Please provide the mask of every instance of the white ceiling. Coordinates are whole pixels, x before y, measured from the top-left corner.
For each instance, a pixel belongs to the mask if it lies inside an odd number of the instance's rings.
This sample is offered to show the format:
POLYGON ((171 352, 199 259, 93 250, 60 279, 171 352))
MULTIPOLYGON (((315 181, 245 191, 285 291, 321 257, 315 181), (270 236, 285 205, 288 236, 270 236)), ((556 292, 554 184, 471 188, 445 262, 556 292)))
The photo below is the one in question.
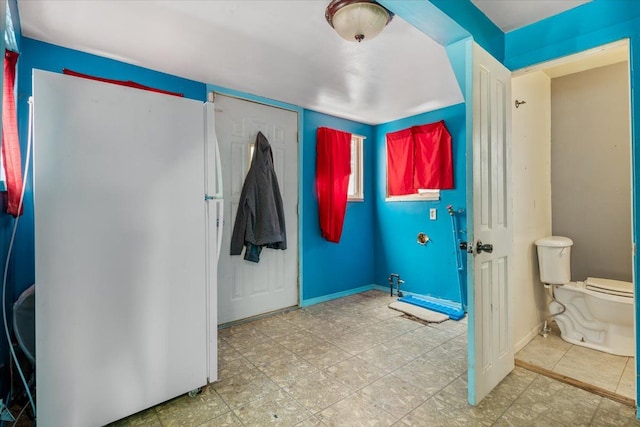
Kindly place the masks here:
POLYGON ((478 8, 505 33, 510 31, 533 23, 576 7, 591 1, 592 0, 470 0, 478 8))
MULTIPOLYGON (((397 16, 377 38, 359 44, 342 40, 325 21, 324 12, 329 0, 246 0, 242 1, 166 0, 52 0, 42 1, 18 0, 22 32, 27 37, 110 58, 198 81, 269 98, 364 123, 378 124, 459 103, 463 99, 444 48, 397 16)), ((522 15, 532 18, 534 9, 545 14, 556 13, 558 4, 571 7, 583 1, 471 0, 493 19, 505 19, 495 11, 508 11, 506 26, 521 25, 522 15)), ((71 64, 79 73, 84 71, 76 64, 71 64)))
POLYGON ((269 98, 366 123, 377 124, 462 102, 462 96, 443 47, 398 17, 376 38, 359 44, 342 40, 327 23, 323 14, 328 1, 168 1, 164 0, 120 1, 65 1, 18 1, 23 36, 119 60, 190 79, 269 98))

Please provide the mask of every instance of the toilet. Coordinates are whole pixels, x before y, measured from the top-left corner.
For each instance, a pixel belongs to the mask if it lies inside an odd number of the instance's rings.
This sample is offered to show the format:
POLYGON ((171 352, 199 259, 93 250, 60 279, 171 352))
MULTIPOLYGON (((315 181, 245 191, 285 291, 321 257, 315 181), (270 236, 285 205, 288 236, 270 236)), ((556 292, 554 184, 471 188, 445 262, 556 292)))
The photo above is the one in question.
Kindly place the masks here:
POLYGON ((570 257, 573 241, 567 237, 557 236, 550 236, 536 240, 540 273, 540 279, 545 286, 551 286, 553 298, 549 305, 551 315, 560 328, 562 339, 570 343, 617 355, 631 357, 635 357, 634 304, 634 290, 633 283, 615 280, 589 277, 582 281, 571 282, 570 257))

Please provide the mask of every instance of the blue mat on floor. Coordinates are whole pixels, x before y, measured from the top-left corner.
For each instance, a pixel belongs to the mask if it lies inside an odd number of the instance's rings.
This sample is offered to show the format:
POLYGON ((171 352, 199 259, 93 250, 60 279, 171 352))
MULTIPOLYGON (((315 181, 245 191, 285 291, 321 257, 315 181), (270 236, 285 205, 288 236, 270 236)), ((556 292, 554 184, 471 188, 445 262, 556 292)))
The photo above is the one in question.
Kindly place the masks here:
POLYGON ((465 314, 464 310, 462 308, 461 304, 450 301, 436 299, 431 297, 409 295, 397 299, 399 301, 407 303, 428 309, 449 315, 450 318, 454 320, 459 320, 463 318, 465 314))

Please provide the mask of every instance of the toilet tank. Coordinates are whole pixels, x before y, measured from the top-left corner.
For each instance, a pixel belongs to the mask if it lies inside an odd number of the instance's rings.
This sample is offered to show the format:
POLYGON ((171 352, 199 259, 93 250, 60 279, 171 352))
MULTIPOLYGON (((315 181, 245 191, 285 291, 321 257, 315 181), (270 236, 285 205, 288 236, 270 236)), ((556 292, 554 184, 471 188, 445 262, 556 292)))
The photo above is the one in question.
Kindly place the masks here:
POLYGON ((571 278, 570 263, 570 253, 573 242, 570 238, 559 236, 549 236, 536 240, 540 276, 540 280, 546 284, 564 284, 570 282, 571 278))

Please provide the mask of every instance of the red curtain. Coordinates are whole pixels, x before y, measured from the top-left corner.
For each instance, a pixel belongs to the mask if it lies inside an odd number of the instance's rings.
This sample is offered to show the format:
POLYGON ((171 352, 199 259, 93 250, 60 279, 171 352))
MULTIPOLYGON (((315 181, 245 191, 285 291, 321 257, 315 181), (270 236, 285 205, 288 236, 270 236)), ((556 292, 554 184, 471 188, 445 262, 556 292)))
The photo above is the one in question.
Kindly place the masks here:
POLYGON ((4 63, 4 75, 2 117, 2 152, 6 178, 7 194, 7 213, 16 217, 22 214, 23 209, 19 206, 22 190, 22 175, 20 145, 18 133, 16 106, 14 90, 16 65, 19 54, 11 51, 6 51, 4 63))
POLYGON ((351 134, 328 128, 320 127, 317 131, 316 186, 319 208, 319 218, 321 233, 326 240, 337 243, 340 241, 346 208, 349 177, 351 173, 351 134))
POLYGON ((147 86, 131 81, 116 80, 93 76, 85 74, 70 70, 65 68, 63 70, 63 74, 103 82, 124 86, 145 90, 180 97, 184 97, 184 94, 180 93, 167 91, 147 86))
POLYGON ((396 132, 387 134, 387 164, 388 186, 389 195, 403 195, 415 193, 413 183, 414 157, 414 148, 412 131, 410 128, 396 132))
POLYGON ((451 137, 443 121, 420 126, 416 126, 412 128, 414 140, 415 156, 414 185, 414 189, 453 189, 453 183, 452 152, 451 141, 451 137))
POLYGON ((388 191, 390 196, 413 194, 417 193, 419 189, 453 189, 453 168, 451 138, 443 120, 435 123, 418 126, 387 134, 387 165, 388 191))

